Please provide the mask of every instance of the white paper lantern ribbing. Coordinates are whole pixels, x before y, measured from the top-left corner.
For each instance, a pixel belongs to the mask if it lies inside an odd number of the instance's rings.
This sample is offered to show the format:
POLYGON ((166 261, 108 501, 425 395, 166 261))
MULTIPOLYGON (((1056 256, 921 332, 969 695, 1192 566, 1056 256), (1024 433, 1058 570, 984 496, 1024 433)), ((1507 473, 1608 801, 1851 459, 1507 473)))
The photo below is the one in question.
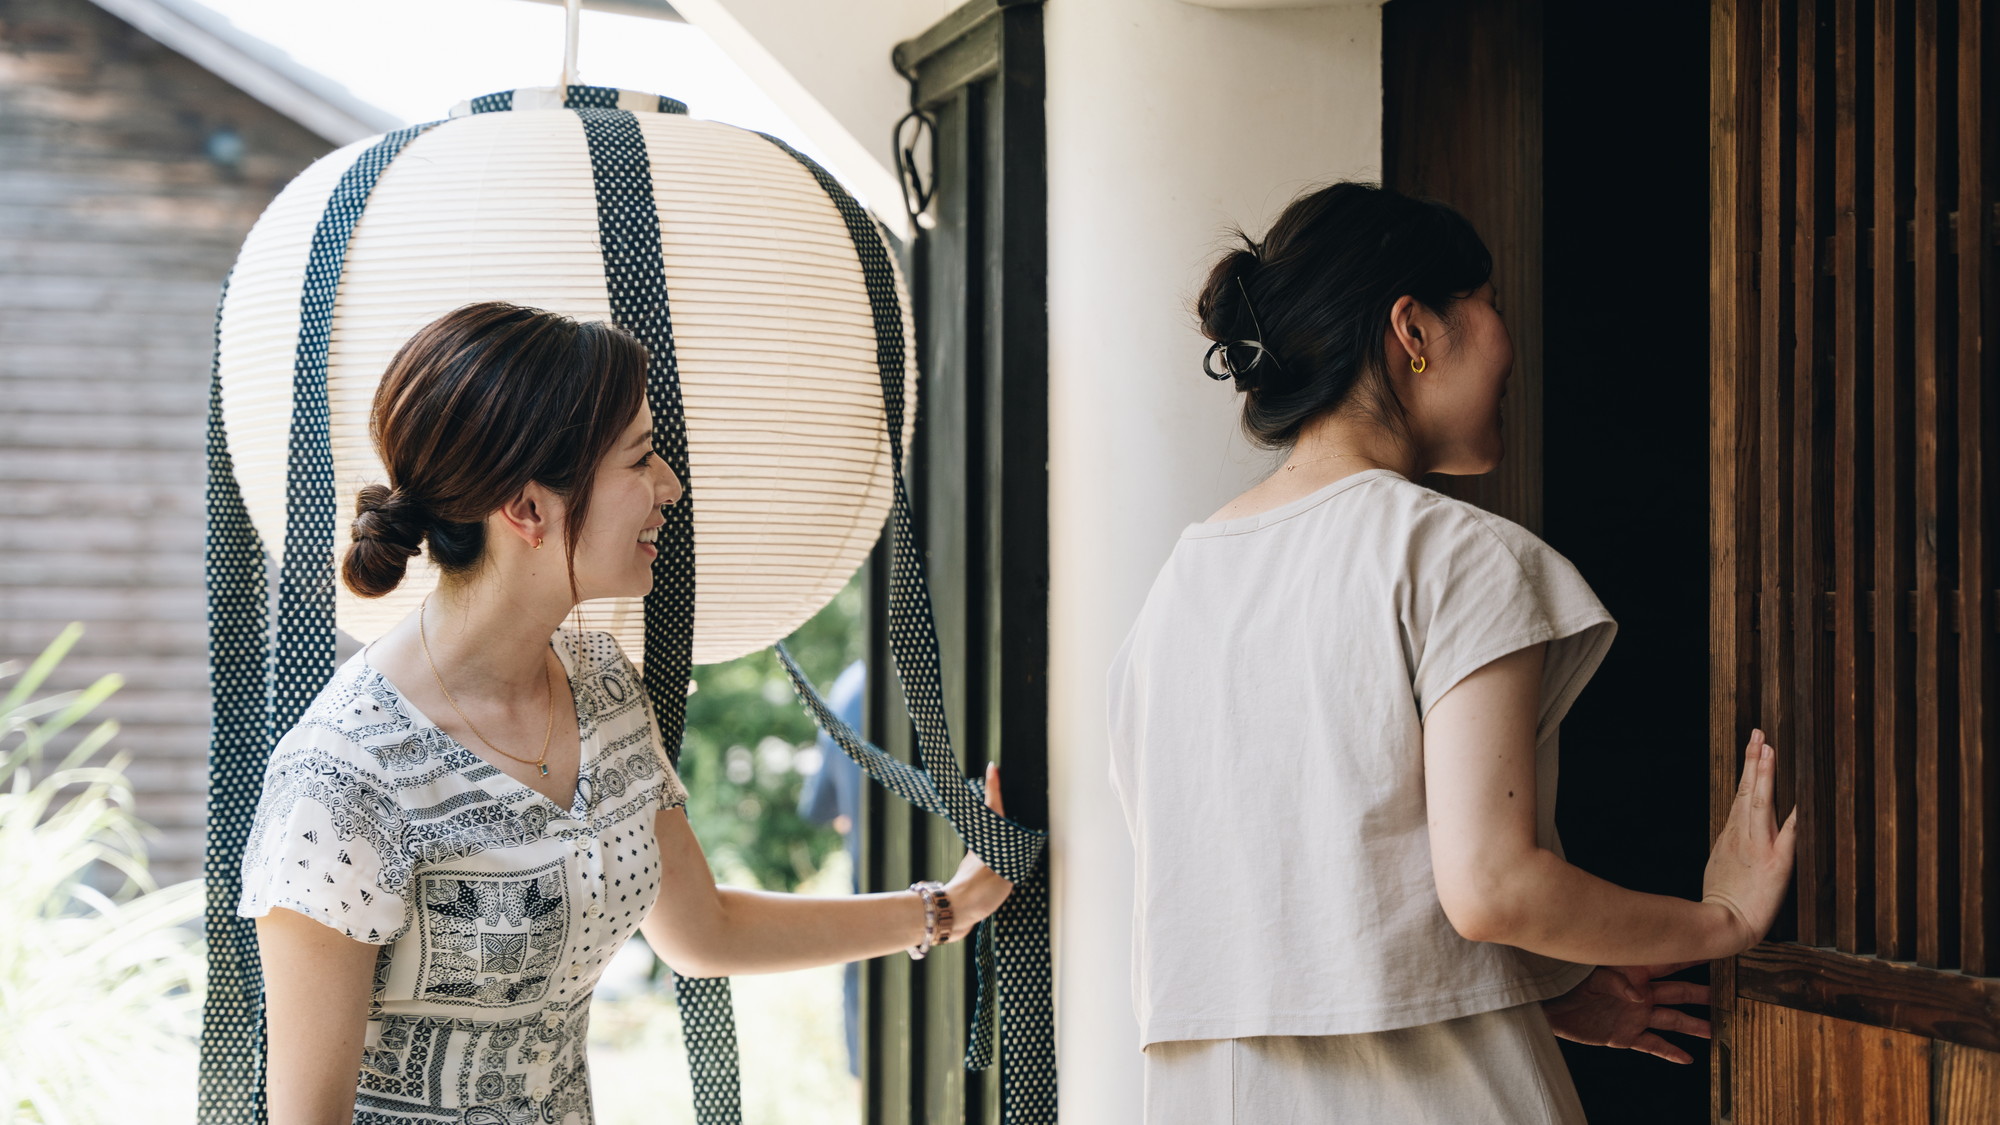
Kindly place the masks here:
MULTIPOLYGON (((635 111, 651 172, 687 428, 697 566, 694 661, 709 664, 763 648, 787 635, 831 600, 866 558, 890 509, 892 484, 875 323, 851 231, 810 170, 758 133, 660 110, 661 99, 628 91, 616 93, 616 108, 635 111)), ((411 142, 382 173, 351 236, 333 316, 327 378, 334 466, 336 567, 359 487, 387 479, 367 433, 373 393, 395 349, 430 320, 471 301, 506 300, 592 320, 611 320, 591 158, 580 119, 553 89, 515 91, 508 111, 473 113, 471 102, 411 142)), ((268 548, 282 552, 286 519, 286 471, 302 288, 314 231, 341 176, 376 139, 344 147, 310 166, 277 197, 250 232, 235 268, 221 317, 219 357, 223 422, 247 511, 268 548)), ((395 594, 371 601, 336 590, 336 624, 364 642, 386 630, 435 585, 436 571, 420 556, 395 594)), ((641 603, 635 599, 586 603, 584 626, 612 631, 635 660, 642 654, 641 603)), ((905 356, 906 420, 915 416, 914 336, 898 278, 905 356)))

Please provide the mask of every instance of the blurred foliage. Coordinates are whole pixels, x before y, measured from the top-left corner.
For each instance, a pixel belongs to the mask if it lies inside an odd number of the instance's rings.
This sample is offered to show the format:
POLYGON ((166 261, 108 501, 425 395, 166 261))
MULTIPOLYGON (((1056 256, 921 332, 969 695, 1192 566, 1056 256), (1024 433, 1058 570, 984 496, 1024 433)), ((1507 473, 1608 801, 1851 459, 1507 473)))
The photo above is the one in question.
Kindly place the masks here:
POLYGON ((192 1110, 194 1047, 205 979, 203 947, 189 924, 203 913, 202 888, 197 880, 158 890, 150 877, 123 754, 98 767, 85 764, 115 736, 117 724, 106 720, 87 731, 51 770, 40 771, 52 740, 80 723, 121 685, 118 676, 105 676, 85 690, 35 696, 82 631, 71 624, 30 667, 0 666, 0 684, 19 676, 0 699, 0 909, 0 1122, 78 1123, 171 1119, 192 1110))
MULTIPOLYGON (((768 649, 722 664, 695 668, 696 691, 690 696, 680 772, 690 792, 690 821, 721 881, 789 892, 813 875, 842 841, 830 827, 810 823, 797 813, 803 782, 818 768, 817 727, 800 703, 774 652, 768 649)), ((848 664, 864 656, 865 567, 831 602, 785 641, 797 662, 823 691, 848 664)))

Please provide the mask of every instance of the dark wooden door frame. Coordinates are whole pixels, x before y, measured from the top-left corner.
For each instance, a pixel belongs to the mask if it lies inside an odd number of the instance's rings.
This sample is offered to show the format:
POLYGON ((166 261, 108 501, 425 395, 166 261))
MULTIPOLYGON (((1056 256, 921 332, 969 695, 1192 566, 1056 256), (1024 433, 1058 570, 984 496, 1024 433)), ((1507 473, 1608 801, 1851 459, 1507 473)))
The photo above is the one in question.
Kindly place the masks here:
MULTIPOLYGON (((901 258, 913 296, 921 377, 910 475, 915 532, 922 541, 938 630, 948 721, 969 776, 999 761, 1008 815, 1036 828, 1047 825, 1047 612, 1048 608, 1046 214, 1042 0, 972 0, 893 52, 898 71, 913 77, 915 102, 936 118, 934 226, 920 233, 901 258)), ((862 980, 865 1120, 872 1125, 1000 1121, 997 1073, 964 1071, 962 1061, 976 978, 965 946, 954 943, 919 963, 892 957, 868 962, 862 980)), ((949 874, 963 847, 943 823, 870 786, 863 808, 862 889, 896 891, 917 877, 949 874)), ((869 667, 867 725, 879 746, 913 761, 913 737, 887 650, 887 542, 871 562, 869 667)))

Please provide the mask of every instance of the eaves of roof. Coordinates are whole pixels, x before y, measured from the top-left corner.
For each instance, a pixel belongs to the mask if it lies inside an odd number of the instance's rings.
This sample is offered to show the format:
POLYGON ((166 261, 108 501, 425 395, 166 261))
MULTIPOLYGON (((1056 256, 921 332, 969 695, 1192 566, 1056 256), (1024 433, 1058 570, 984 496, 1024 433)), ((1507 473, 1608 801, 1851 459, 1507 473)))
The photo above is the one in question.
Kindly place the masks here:
POLYGON ((294 60, 284 52, 234 26, 228 19, 192 0, 93 0, 95 4, 337 146, 403 126, 403 120, 353 95, 340 84, 294 60))

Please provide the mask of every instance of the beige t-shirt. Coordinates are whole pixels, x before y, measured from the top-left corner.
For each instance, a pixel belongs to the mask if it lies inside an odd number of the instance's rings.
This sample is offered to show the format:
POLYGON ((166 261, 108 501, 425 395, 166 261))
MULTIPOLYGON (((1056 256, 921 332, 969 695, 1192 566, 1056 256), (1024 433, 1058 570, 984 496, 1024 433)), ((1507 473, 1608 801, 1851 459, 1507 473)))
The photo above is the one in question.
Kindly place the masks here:
POLYGON ((1559 722, 1605 655, 1616 626, 1571 563, 1519 525, 1383 470, 1365 470, 1264 514, 1185 530, 1109 671, 1111 775, 1137 849, 1133 990, 1143 1041, 1360 1033, 1425 1024, 1552 997, 1570 989, 1589 969, 1501 945, 1466 941, 1450 926, 1436 895, 1427 834, 1421 723, 1430 705, 1470 673, 1505 654, 1548 641, 1538 736, 1537 789, 1540 843, 1560 851, 1553 824, 1559 722))

